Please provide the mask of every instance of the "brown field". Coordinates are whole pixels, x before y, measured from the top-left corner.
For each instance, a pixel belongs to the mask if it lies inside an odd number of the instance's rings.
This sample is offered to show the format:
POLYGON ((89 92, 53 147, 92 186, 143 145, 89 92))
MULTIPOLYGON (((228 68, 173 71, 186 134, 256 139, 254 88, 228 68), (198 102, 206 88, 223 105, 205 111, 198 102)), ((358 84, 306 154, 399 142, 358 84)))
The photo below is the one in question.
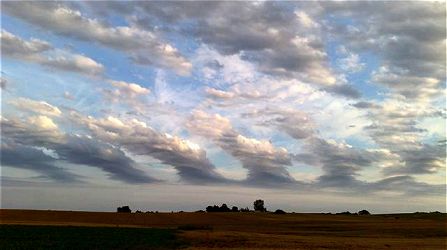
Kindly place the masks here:
POLYGON ((447 214, 404 214, 361 216, 347 215, 309 214, 293 214, 279 215, 267 213, 152 213, 131 214, 96 212, 49 211, 27 210, 12 210, 2 209, 0 213, 1 224, 51 225, 90 226, 171 228, 178 229, 178 237, 187 243, 187 249, 213 249, 217 248, 226 249, 446 249, 447 230, 447 214))

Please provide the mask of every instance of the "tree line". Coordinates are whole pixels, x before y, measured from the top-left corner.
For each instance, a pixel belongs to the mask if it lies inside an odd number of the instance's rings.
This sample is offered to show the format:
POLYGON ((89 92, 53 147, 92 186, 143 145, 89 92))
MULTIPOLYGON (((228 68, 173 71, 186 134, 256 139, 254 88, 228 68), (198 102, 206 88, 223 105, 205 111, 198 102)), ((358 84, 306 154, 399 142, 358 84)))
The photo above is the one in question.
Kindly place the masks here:
MULTIPOLYGON (((205 208, 205 211, 201 210, 197 211, 198 212, 253 212, 251 211, 258 212, 268 212, 268 211, 264 204, 264 200, 258 199, 253 202, 253 210, 251 210, 247 207, 243 208, 239 208, 236 206, 232 206, 231 208, 226 204, 225 203, 220 206, 216 205, 210 205, 205 208)), ((336 214, 343 215, 370 215, 370 213, 366 210, 362 210, 357 213, 352 213, 348 211, 340 213, 336 213, 336 214)), ((131 213, 131 209, 127 206, 117 207, 117 212, 122 213, 131 213)), ((280 209, 276 209, 273 213, 278 214, 286 214, 286 212, 280 209)), ((136 211, 136 213, 143 213, 140 211, 136 211)), ((182 212, 184 211, 179 211, 182 212)))

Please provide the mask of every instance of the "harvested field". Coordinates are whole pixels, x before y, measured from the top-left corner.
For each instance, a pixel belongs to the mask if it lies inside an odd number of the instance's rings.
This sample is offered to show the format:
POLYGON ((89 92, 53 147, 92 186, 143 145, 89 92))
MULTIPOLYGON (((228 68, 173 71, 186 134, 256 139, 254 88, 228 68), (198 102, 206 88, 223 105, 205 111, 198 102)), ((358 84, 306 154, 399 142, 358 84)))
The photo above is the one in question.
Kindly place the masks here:
MULTIPOLYGON (((189 249, 324 249, 445 249, 447 236, 446 230, 447 214, 402 214, 365 216, 347 215, 312 214, 291 214, 279 215, 267 213, 148 213, 134 214, 95 212, 48 211, 24 210, 0 210, 0 219, 2 224, 76 226, 126 228, 130 227, 171 229, 176 235, 176 240, 186 243, 180 246, 189 249)), ((180 247, 179 245, 164 247, 169 248, 180 247)), ((3 238, 2 240, 12 240, 3 238)))

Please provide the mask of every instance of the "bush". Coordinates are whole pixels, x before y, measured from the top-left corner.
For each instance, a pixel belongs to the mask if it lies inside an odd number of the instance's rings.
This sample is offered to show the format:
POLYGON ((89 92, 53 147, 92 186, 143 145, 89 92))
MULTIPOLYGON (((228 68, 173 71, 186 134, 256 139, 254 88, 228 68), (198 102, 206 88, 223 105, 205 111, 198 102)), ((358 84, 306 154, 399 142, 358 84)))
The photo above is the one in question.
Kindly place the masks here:
POLYGON ((273 213, 276 214, 286 214, 286 212, 280 209, 278 209, 273 213))
POLYGON ((242 208, 241 207, 240 212, 250 212, 250 210, 247 206, 246 208, 242 208))
POLYGON ((337 213, 335 214, 340 215, 352 215, 354 214, 348 211, 345 212, 337 213))
POLYGON ((358 212, 358 215, 370 215, 370 212, 366 210, 362 210, 358 212))

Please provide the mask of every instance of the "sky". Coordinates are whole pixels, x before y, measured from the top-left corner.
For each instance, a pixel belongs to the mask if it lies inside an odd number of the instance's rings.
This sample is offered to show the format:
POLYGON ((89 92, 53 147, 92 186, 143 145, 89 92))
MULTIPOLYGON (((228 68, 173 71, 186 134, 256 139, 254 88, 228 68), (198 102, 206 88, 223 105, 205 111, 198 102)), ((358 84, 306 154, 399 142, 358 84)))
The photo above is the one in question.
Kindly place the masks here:
POLYGON ((168 211, 177 210, 192 211, 223 203, 242 207, 251 206, 255 199, 264 199, 266 208, 300 212, 331 212, 367 210, 377 213, 446 210, 446 7, 445 2, 184 2, 121 2, 117 1, 79 2, 3 2, 1 7, 1 208, 15 208, 114 211, 117 206, 130 205, 132 209, 168 211))

